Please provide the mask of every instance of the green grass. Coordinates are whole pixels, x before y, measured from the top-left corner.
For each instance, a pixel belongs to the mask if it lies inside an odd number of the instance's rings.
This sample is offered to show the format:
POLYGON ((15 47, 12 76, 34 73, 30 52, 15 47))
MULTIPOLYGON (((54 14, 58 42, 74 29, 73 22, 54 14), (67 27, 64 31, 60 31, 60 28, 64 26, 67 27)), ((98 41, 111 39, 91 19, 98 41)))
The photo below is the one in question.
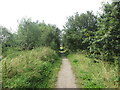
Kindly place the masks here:
POLYGON ((8 58, 6 57, 11 58, 18 56, 20 52, 21 53, 23 52, 21 51, 20 51, 15 48, 9 48, 11 47, 7 48, 6 46, 6 50, 2 50, 2 58, 8 58))
POLYGON ((11 52, 11 54, 9 53, 0 63, 2 63, 2 73, 3 79, 2 84, 3 82, 3 88, 55 88, 55 83, 57 78, 57 74, 59 70, 61 64, 61 60, 59 56, 57 55, 55 51, 51 49, 46 47, 41 47, 43 48, 39 48, 28 51, 20 51, 16 53, 14 52, 16 51, 11 52))
POLYGON ((80 88, 117 88, 118 86, 118 65, 114 66, 115 65, 111 65, 107 62, 102 61, 98 60, 97 61, 96 59, 97 63, 94 62, 95 59, 90 58, 86 57, 84 53, 76 53, 68 55, 68 59, 70 60, 72 67, 74 74, 75 72, 77 86, 80 88))

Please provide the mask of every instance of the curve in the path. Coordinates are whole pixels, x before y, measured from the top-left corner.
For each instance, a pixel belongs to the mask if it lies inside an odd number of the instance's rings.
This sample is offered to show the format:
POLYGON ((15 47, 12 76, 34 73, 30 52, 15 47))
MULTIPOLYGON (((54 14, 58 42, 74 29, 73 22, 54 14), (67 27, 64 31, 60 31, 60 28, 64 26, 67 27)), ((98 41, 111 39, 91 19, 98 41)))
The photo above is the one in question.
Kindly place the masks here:
POLYGON ((74 75, 72 71, 71 66, 67 58, 63 58, 62 61, 61 69, 60 70, 58 74, 58 79, 56 85, 57 83, 56 87, 59 88, 76 88, 75 79, 74 75))

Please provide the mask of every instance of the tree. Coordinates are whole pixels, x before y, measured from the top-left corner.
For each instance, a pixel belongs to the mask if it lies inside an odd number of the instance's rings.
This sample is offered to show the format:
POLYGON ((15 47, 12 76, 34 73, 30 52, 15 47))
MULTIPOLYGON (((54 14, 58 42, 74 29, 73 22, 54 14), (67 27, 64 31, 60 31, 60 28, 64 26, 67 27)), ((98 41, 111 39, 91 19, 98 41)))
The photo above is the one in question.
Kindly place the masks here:
POLYGON ((41 23, 37 21, 38 22, 32 22, 31 19, 27 19, 23 18, 20 23, 18 29, 18 41, 21 48, 22 49, 27 49, 29 50, 37 47, 44 46, 50 47, 54 49, 58 49, 60 45, 60 36, 59 38, 60 30, 54 25, 52 25, 48 24, 48 25, 43 22, 41 23))
POLYGON ((68 21, 65 26, 64 31, 65 33, 63 37, 64 42, 66 47, 67 47, 72 50, 82 49, 83 50, 87 49, 87 48, 90 44, 90 38, 88 37, 95 35, 91 33, 94 32, 97 30, 97 18, 92 12, 88 11, 86 12, 88 13, 83 13, 79 15, 80 14, 76 13, 75 16, 72 16, 68 18, 68 21))
POLYGON ((94 56, 95 57, 100 57, 98 58, 111 61, 115 60, 112 58, 117 55, 118 56, 119 56, 120 46, 120 16, 119 18, 120 14, 120 1, 118 2, 113 2, 112 4, 106 3, 108 4, 103 4, 103 13, 98 19, 98 31, 96 31, 94 39, 90 47, 90 51, 94 56))
POLYGON ((34 22, 31 21, 31 19, 27 19, 23 18, 20 23, 18 29, 18 36, 19 44, 22 49, 29 49, 27 50, 32 49, 35 47, 39 46, 39 38, 41 34, 39 29, 39 25, 34 22))
POLYGON ((1 33, 0 34, 0 42, 2 46, 1 45, 3 54, 7 49, 9 47, 13 47, 14 45, 14 39, 13 34, 9 32, 9 31, 6 27, 0 26, 1 33))

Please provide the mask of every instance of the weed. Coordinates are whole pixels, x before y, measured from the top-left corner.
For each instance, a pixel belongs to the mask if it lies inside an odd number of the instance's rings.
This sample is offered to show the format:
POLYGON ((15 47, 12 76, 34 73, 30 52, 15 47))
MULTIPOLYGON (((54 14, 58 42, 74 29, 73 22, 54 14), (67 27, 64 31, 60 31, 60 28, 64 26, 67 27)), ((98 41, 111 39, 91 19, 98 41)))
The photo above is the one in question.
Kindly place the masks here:
POLYGON ((55 82, 57 78, 57 73, 58 73, 61 62, 60 58, 56 53, 55 51, 51 49, 46 47, 41 47, 43 48, 39 48, 28 51, 23 51, 16 56, 13 55, 13 52, 11 52, 12 54, 11 56, 9 52, 9 55, 2 60, 1 60, 3 72, 2 71, 3 77, 3 81, 2 79, 3 87, 4 88, 50 88, 48 87, 53 88, 55 87, 55 82))
POLYGON ((114 64, 110 64, 107 62, 99 60, 94 60, 96 59, 85 57, 87 56, 83 53, 74 53, 69 55, 68 56, 68 57, 71 63, 73 71, 74 71, 76 78, 76 82, 79 88, 117 88, 118 86, 118 82, 117 84, 118 78, 118 73, 117 75, 118 69, 118 65, 114 64))

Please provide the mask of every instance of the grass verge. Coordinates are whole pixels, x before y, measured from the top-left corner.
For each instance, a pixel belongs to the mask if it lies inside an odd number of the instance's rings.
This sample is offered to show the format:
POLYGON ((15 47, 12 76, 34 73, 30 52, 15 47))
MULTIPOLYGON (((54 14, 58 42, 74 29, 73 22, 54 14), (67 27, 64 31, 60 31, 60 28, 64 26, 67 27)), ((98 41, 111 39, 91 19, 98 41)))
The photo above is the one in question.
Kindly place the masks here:
POLYGON ((114 65, 110 64, 107 62, 106 62, 99 60, 92 59, 85 56, 85 54, 81 53, 76 53, 68 55, 68 59, 70 60, 72 66, 73 72, 74 72, 76 77, 76 81, 78 88, 118 88, 118 65, 114 65))

